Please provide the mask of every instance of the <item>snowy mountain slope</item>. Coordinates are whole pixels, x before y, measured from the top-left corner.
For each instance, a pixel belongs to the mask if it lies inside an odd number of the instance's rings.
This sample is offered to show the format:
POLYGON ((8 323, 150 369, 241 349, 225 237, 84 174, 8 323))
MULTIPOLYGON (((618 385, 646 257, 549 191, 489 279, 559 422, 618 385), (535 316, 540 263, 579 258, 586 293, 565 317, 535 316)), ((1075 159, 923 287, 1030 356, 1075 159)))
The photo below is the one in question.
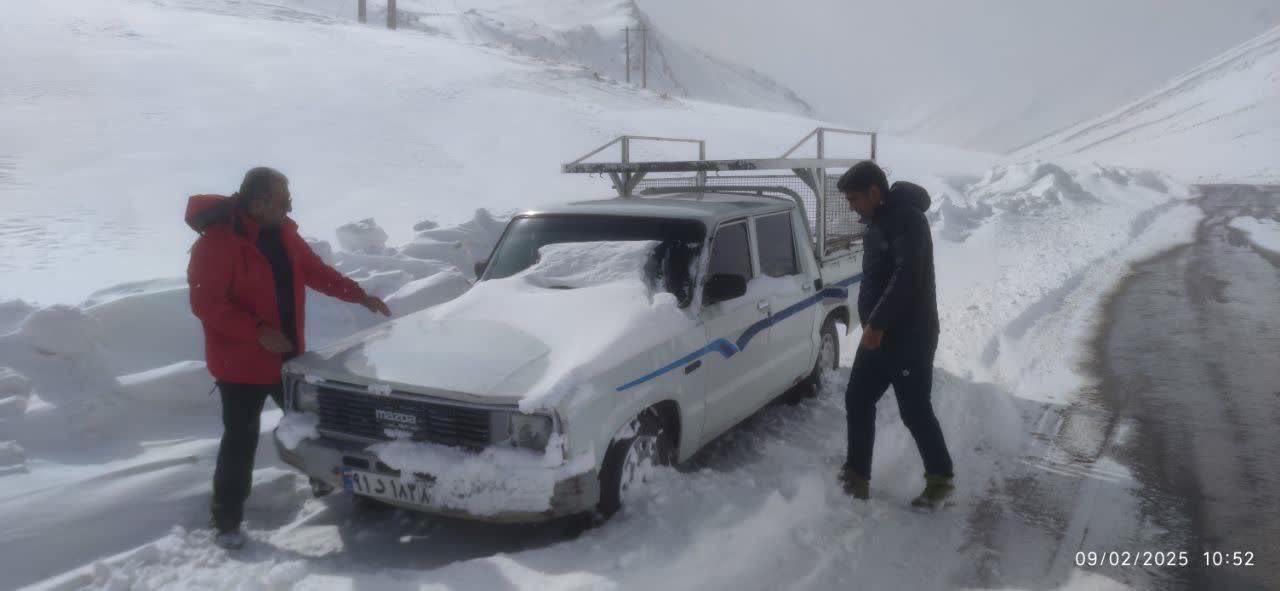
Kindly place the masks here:
POLYGON ((1222 181, 1273 182, 1280 180, 1280 165, 1275 156, 1280 153, 1280 26, 1184 74, 1156 92, 1106 115, 1078 124, 1015 152, 1017 158, 1072 158, 1156 168, 1185 179, 1222 181))
MULTIPOLYGON (((626 81, 626 29, 631 28, 631 81, 638 87, 642 82, 641 58, 644 48, 638 27, 648 27, 648 88, 658 93, 753 108, 812 116, 813 109, 791 90, 749 67, 717 58, 670 37, 654 25, 633 0, 400 0, 397 4, 400 27, 448 37, 462 41, 506 48, 525 56, 581 65, 609 79, 626 81)), ((347 22, 356 18, 351 3, 326 0, 280 0, 280 4, 324 18, 347 22)), ((386 21, 386 0, 370 0, 368 21, 379 27, 386 21)))
MULTIPOLYGON (((450 224, 467 220, 478 207, 503 209, 604 193, 608 185, 599 179, 559 174, 559 165, 622 133, 707 138, 710 157, 779 154, 819 122, 801 117, 661 96, 595 77, 588 68, 530 58, 415 31, 389 32, 270 3, 174 0, 154 3, 114 2, 38 3, 20 8, 0 23, 0 80, 0 198, 6 206, 0 229, 0 271, 12 280, 0 284, 0 298, 22 297, 46 302, 77 302, 104 284, 182 274, 193 233, 181 222, 185 196, 205 192, 231 193, 246 168, 269 163, 291 176, 301 229, 329 239, 334 227, 373 216, 397 243, 414 236, 409 224, 428 218, 450 224)), ((884 137, 881 160, 905 174, 981 169, 991 157, 884 137)), ((664 155, 688 158, 690 150, 678 145, 664 155)))

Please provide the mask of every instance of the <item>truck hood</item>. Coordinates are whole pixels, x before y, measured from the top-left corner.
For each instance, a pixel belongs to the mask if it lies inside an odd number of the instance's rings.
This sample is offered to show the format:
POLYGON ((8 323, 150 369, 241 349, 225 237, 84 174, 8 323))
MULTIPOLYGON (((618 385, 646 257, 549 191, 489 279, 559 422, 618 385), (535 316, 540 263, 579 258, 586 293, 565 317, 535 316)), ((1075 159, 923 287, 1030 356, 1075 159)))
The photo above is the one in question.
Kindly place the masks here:
POLYGON ((600 387, 612 392, 612 387, 593 383, 600 377, 624 364, 635 375, 643 375, 656 360, 637 362, 635 358, 696 327, 696 320, 688 310, 679 308, 674 295, 652 290, 641 270, 654 242, 557 244, 540 248, 540 261, 528 270, 507 278, 483 280, 460 297, 430 309, 396 319, 294 361, 289 368, 336 379, 370 380, 459 398, 504 403, 517 402, 522 409, 552 408, 573 392, 589 395, 600 387))
POLYGON ((503 391, 498 387, 521 369, 535 365, 546 358, 550 350, 546 343, 521 329, 501 322, 464 315, 442 315, 428 310, 395 319, 299 357, 289 364, 292 370, 319 374, 337 379, 348 377, 418 389, 432 389, 484 398, 519 398, 518 392, 503 391))

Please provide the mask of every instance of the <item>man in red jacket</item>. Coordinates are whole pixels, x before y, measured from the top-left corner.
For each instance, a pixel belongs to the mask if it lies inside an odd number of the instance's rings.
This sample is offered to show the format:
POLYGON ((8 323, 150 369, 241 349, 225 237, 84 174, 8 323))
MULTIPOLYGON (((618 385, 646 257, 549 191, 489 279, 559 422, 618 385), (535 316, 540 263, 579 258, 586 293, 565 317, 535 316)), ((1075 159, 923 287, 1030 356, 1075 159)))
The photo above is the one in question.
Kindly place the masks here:
POLYGON ((215 467, 211 512, 219 546, 237 548, 245 541, 239 530, 245 502, 250 492, 254 458, 259 436, 259 417, 268 395, 283 409, 282 363, 304 351, 305 291, 306 286, 333 297, 361 305, 375 313, 390 316, 387 305, 323 262, 300 236, 296 224, 286 215, 292 210, 287 178, 278 171, 266 167, 249 170, 238 192, 230 197, 203 194, 189 198, 185 221, 200 234, 192 249, 188 272, 191 308, 203 325, 207 366, 220 390, 224 430, 215 467))

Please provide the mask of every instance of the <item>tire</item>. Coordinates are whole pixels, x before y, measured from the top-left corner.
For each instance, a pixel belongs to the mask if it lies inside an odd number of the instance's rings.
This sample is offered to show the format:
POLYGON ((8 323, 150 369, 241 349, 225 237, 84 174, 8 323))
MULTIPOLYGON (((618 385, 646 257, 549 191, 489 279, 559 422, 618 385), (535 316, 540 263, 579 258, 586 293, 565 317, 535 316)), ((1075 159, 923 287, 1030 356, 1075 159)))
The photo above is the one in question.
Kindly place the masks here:
POLYGON ((824 386, 823 382, 825 371, 837 369, 840 355, 839 333, 836 327, 836 316, 830 315, 824 322, 819 334, 819 349, 815 364, 810 374, 796 389, 796 395, 789 398, 787 402, 797 403, 806 398, 815 398, 821 393, 824 386))
POLYGON ((822 381, 824 372, 828 370, 835 370, 840 364, 840 331, 836 330, 836 316, 832 315, 822 322, 822 330, 818 330, 818 358, 813 361, 813 369, 805 378, 782 394, 781 401, 795 406, 807 399, 818 398, 818 394, 822 393, 823 386, 822 381))
POLYGON ((633 435, 613 441, 605 455, 600 475, 600 499, 597 506, 597 512, 602 521, 611 517, 621 509, 626 491, 631 487, 645 482, 645 475, 642 470, 645 459, 657 466, 670 466, 675 463, 676 451, 672 435, 665 429, 658 415, 651 410, 647 410, 633 420, 633 435))

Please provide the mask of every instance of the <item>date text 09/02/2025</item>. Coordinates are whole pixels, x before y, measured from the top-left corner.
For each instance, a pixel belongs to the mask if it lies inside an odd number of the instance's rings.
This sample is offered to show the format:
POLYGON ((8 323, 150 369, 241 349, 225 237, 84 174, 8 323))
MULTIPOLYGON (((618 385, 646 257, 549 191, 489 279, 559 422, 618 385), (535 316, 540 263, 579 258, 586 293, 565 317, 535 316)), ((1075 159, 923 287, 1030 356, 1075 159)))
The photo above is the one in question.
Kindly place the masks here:
MULTIPOLYGON (((1184 567, 1193 565, 1192 553, 1187 551, 1077 551, 1075 555, 1075 566, 1129 566, 1184 567)), ((1251 551, 1206 551, 1198 554, 1199 566, 1214 567, 1254 567, 1255 553, 1251 551)))

